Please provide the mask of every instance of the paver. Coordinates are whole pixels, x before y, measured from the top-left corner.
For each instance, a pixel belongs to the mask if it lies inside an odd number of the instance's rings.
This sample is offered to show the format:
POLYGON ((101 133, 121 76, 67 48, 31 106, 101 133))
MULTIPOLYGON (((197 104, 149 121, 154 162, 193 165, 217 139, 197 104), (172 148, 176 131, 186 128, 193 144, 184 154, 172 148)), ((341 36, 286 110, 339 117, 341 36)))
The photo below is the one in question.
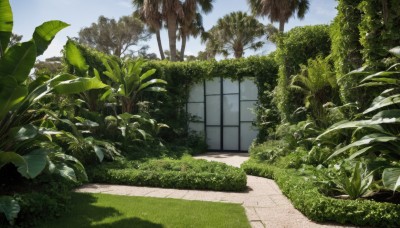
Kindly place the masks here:
MULTIPOLYGON (((76 190, 78 192, 84 192, 139 196, 182 199, 189 200, 197 200, 219 202, 239 203, 245 208, 246 214, 250 223, 253 228, 266 227, 280 228, 281 227, 296 228, 307 227, 342 227, 342 226, 326 224, 319 224, 311 221, 292 206, 290 202, 282 193, 274 181, 264 178, 252 176, 247 176, 247 183, 249 190, 245 192, 239 193, 193 190, 168 189, 144 187, 107 185, 99 184, 92 184, 86 185, 76 190)), ((208 153, 195 158, 221 162, 238 167, 249 158, 247 154, 218 153, 208 153)))

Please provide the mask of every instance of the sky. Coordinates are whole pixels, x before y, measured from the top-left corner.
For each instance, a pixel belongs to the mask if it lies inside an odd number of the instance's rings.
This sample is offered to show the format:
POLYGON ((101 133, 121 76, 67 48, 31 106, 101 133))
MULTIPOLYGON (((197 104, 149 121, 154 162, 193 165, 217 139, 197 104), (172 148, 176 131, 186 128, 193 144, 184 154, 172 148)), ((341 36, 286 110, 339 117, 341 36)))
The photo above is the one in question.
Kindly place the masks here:
MULTIPOLYGON (((105 17, 117 19, 122 16, 129 15, 135 10, 131 3, 131 0, 10 0, 14 16, 14 28, 13 32, 23 36, 23 41, 31 39, 35 27, 49 20, 61 20, 71 25, 58 33, 46 52, 39 59, 43 59, 55 56, 61 56, 60 52, 65 44, 68 37, 77 37, 80 29, 89 26, 98 19, 99 15, 104 15, 105 17)), ((310 8, 303 21, 296 18, 290 19, 288 24, 286 24, 285 31, 297 26, 321 24, 329 24, 334 18, 337 12, 335 8, 338 3, 334 0, 310 0, 310 8)), ((206 30, 210 29, 216 23, 218 19, 229 13, 237 11, 244 11, 250 13, 246 0, 214 0, 214 6, 212 12, 203 16, 203 23, 206 30)), ((190 38, 187 44, 186 55, 197 55, 198 52, 204 50, 204 46, 199 39, 190 38)), ((268 44, 255 52, 248 50, 245 52, 245 56, 254 55, 264 55, 274 50, 274 45, 268 44)), ((148 52, 153 52, 159 55, 158 49, 155 36, 144 44, 150 45, 148 52)), ((168 38, 165 30, 161 33, 164 50, 168 49, 168 38)), ((266 24, 270 23, 267 19, 259 18, 262 23, 266 24)), ((178 41, 177 47, 181 47, 178 41)))

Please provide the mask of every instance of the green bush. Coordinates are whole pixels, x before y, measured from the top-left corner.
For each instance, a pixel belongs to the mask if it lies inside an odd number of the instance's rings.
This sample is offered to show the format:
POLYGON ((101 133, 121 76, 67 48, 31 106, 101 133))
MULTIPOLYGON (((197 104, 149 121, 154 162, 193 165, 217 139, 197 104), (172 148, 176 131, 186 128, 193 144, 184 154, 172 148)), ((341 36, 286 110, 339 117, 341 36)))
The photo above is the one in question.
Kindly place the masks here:
POLYGON ((329 26, 323 25, 317 25, 315 26, 311 26, 297 27, 284 34, 279 40, 275 58, 278 65, 279 65, 278 84, 275 90, 276 95, 274 101, 278 108, 282 120, 286 122, 294 122, 305 119, 305 116, 297 115, 293 114, 298 107, 302 106, 304 96, 300 93, 288 89, 290 81, 290 77, 299 73, 300 71, 300 64, 307 64, 308 59, 317 57, 318 56, 325 57, 329 55, 331 47, 331 43, 329 33, 329 26))
MULTIPOLYGON (((53 175, 51 176, 41 175, 31 183, 19 183, 18 192, 13 194, 13 198, 19 203, 21 209, 15 222, 15 226, 20 227, 34 227, 38 222, 42 220, 60 216, 68 209, 68 205, 71 199, 71 190, 78 185, 69 181, 61 177, 53 175)), ((0 227, 8 227, 8 222, 3 215, 0 215, 0 227)), ((10 189, 6 191, 12 192, 10 189)))
POLYGON ((388 203, 383 203, 366 200, 344 200, 331 198, 323 195, 316 186, 314 182, 307 178, 299 174, 299 171, 292 169, 282 169, 275 166, 257 162, 253 160, 250 160, 241 165, 247 174, 265 177, 274 179, 282 191, 291 201, 295 208, 296 208, 312 220, 319 222, 336 222, 344 224, 348 223, 360 226, 385 227, 400 227, 400 205, 388 203))
POLYGON ((191 159, 185 158, 181 160, 164 159, 156 160, 150 160, 146 162, 130 161, 119 161, 92 168, 88 170, 88 175, 92 182, 141 186, 146 186, 167 188, 190 189, 202 189, 222 191, 241 191, 245 190, 247 181, 245 173, 240 169, 222 163, 191 159))

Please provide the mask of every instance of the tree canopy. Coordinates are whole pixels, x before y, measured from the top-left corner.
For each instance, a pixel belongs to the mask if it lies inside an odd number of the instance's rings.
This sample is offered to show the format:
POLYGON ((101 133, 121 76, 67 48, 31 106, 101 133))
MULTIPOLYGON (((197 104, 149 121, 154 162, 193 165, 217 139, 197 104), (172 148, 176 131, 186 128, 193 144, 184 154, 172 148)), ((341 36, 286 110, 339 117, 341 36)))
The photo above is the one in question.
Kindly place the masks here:
POLYGON ((149 39, 151 35, 142 22, 137 18, 130 16, 123 16, 117 21, 114 19, 110 19, 100 15, 97 22, 88 27, 81 29, 79 33, 79 42, 90 46, 100 51, 120 57, 127 55, 133 55, 134 51, 130 48, 137 45, 139 50, 144 49, 138 45, 140 41, 145 41, 149 39))

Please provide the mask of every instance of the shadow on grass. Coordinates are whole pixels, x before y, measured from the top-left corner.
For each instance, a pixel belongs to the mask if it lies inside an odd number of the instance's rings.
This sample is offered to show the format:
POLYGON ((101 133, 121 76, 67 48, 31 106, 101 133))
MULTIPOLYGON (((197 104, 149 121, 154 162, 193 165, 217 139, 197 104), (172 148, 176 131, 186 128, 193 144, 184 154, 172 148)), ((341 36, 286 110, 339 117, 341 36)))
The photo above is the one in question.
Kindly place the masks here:
POLYGON ((112 207, 107 207, 95 205, 98 200, 97 197, 90 194, 82 193, 74 193, 72 197, 73 204, 69 211, 67 212, 59 218, 43 222, 37 227, 48 228, 52 227, 63 228, 68 228, 72 227, 76 228, 85 227, 93 227, 102 228, 111 227, 126 228, 130 227, 147 228, 162 228, 165 226, 148 221, 140 219, 135 217, 131 218, 123 218, 124 215, 119 211, 112 207), (115 220, 115 217, 122 217, 119 220, 115 220))

